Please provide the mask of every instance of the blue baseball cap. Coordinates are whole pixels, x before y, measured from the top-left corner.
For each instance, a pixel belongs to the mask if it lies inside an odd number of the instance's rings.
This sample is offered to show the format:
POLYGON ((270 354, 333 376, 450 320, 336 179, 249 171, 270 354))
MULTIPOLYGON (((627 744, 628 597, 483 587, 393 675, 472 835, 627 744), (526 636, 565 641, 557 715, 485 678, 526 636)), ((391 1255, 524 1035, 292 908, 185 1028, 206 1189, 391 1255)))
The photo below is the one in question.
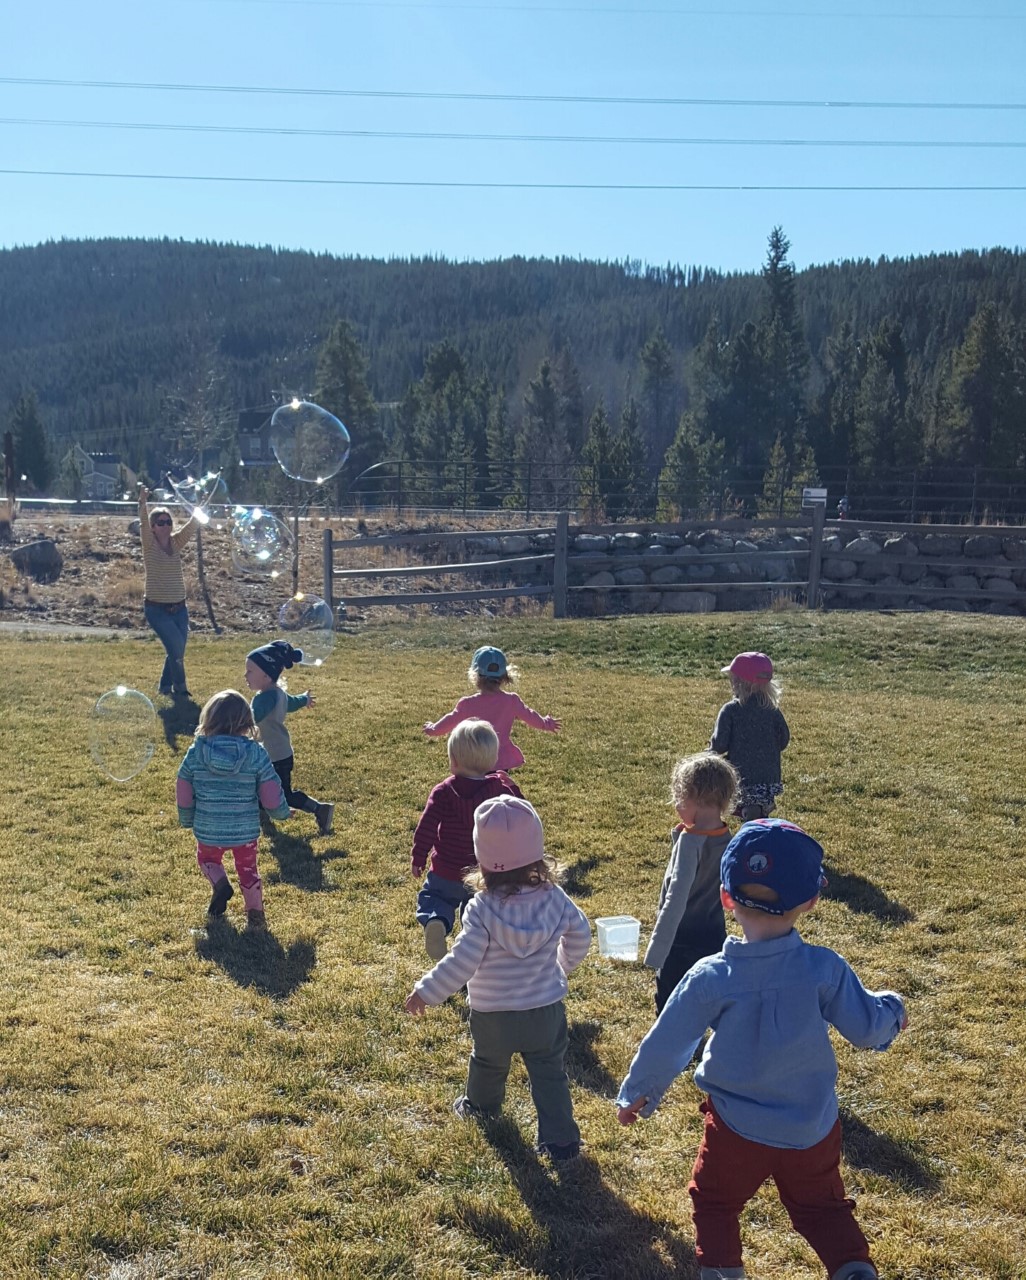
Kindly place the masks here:
POLYGON ((745 823, 729 843, 721 859, 721 883, 734 901, 740 905, 775 915, 782 915, 816 897, 827 882, 822 870, 824 852, 820 844, 796 825, 786 820, 767 818, 745 823), (744 894, 742 886, 761 885, 776 892, 777 901, 769 902, 744 894))
POLYGON ((507 674, 507 661, 503 652, 497 648, 485 646, 478 649, 473 656, 471 666, 474 671, 488 679, 500 679, 507 674))

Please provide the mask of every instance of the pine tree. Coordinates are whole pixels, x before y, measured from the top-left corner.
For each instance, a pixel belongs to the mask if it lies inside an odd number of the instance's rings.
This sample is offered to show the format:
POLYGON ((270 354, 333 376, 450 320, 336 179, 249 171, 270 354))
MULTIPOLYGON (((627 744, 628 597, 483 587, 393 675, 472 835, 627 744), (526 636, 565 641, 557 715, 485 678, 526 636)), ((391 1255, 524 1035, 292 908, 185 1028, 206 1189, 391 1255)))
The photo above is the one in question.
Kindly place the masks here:
POLYGON ((642 349, 640 357, 642 368, 642 394, 646 415, 647 434, 651 455, 662 459, 671 441, 675 416, 674 371, 673 354, 660 324, 642 349))
POLYGON ((681 416, 675 438, 667 452, 658 483, 658 516, 666 520, 703 516, 718 508, 724 458, 723 441, 702 438, 696 415, 686 410, 681 416))
POLYGON ((25 476, 29 484, 39 493, 45 493, 50 484, 53 469, 46 430, 41 416, 35 391, 27 390, 20 395, 13 408, 10 418, 10 427, 13 437, 15 466, 16 472, 25 476))
POLYGON ((614 473, 614 441, 604 403, 600 397, 589 419, 587 436, 582 452, 581 459, 586 471, 584 482, 590 495, 591 519, 601 519, 609 514, 615 480, 614 473))
POLYGON ((349 483, 369 467, 384 460, 386 453, 385 442, 377 407, 369 387, 366 358, 351 325, 345 320, 339 318, 331 328, 317 355, 314 398, 317 403, 341 421, 348 431, 351 439, 351 450, 348 462, 336 481, 337 496, 340 500, 349 483))

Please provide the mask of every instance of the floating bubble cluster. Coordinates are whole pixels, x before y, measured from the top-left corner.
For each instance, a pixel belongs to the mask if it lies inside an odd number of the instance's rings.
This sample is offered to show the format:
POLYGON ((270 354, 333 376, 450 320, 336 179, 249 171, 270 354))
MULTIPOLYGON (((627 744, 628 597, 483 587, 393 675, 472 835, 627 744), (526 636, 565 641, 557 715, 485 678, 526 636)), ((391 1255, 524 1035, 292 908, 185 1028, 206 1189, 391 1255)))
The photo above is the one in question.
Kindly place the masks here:
POLYGON ((349 432, 339 419, 313 402, 294 399, 277 408, 271 418, 270 444, 275 457, 285 474, 295 479, 320 485, 338 473, 348 457, 351 445, 349 432))
POLYGON ((91 754, 98 767, 115 781, 124 782, 134 777, 147 765, 154 755, 157 724, 155 709, 150 699, 140 692, 123 684, 100 696, 92 711, 89 736, 91 754))
POLYGON ((281 520, 262 507, 234 507, 229 528, 233 566, 242 573, 253 573, 276 577, 290 566, 294 543, 291 531, 281 520))
POLYGON ((278 628, 288 636, 290 643, 303 651, 302 665, 321 666, 331 654, 335 641, 334 619, 331 609, 325 601, 315 596, 299 593, 281 606, 278 615, 278 628))
POLYGON ((186 471, 179 474, 168 473, 167 479, 176 499, 190 515, 203 525, 207 525, 213 520, 225 520, 231 509, 231 501, 226 484, 220 472, 209 471, 204 475, 198 477, 186 471))

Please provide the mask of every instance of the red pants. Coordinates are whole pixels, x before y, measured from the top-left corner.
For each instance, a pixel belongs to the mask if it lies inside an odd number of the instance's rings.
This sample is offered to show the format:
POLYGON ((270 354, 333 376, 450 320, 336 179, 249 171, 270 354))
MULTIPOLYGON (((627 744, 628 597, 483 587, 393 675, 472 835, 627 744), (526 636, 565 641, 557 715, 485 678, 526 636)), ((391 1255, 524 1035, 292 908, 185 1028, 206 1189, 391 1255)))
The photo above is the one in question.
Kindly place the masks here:
POLYGON ((696 1257, 701 1265, 709 1267, 742 1267, 742 1251, 739 1222, 740 1212, 767 1178, 771 1178, 796 1230, 810 1243, 831 1276, 847 1262, 870 1262, 869 1246, 853 1215, 854 1201, 846 1198, 839 1170, 841 1135, 839 1120, 825 1139, 808 1149, 784 1149, 758 1143, 738 1135, 724 1124, 708 1098, 699 1108, 705 1115, 705 1129, 688 1188, 693 1204, 693 1218, 696 1234, 696 1257))
POLYGON ((263 910, 262 881, 257 869, 258 841, 254 840, 238 846, 216 846, 197 841, 197 859, 199 867, 213 887, 227 876, 223 866, 223 857, 226 852, 232 853, 246 910, 263 910))

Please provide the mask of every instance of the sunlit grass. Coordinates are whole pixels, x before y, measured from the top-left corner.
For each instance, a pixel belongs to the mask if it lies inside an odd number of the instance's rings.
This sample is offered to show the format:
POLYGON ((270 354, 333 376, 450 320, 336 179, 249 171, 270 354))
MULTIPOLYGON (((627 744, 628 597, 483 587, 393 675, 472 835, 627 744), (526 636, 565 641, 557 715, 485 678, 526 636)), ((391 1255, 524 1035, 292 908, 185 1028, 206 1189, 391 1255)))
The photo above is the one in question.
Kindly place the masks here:
MULTIPOLYGON (((317 838, 306 816, 260 844, 270 936, 244 935, 238 894, 222 928, 206 929, 207 888, 173 809, 173 778, 193 722, 161 701, 155 759, 129 784, 107 781, 88 755, 88 715, 98 696, 121 681, 151 693, 162 657, 155 641, 4 641, 5 796, 0 841, 0 920, 8 962, 0 1000, 0 1275, 154 1280, 169 1277, 659 1278, 693 1275, 686 1184, 699 1132, 696 1089, 682 1078, 655 1119, 630 1131, 617 1128, 610 1098, 652 1016, 652 980, 645 969, 590 957, 571 981, 571 1080, 588 1155, 573 1171, 554 1172, 533 1156, 534 1117, 522 1072, 515 1071, 506 1118, 488 1133, 456 1121, 449 1106, 462 1087, 469 1041, 461 998, 415 1023, 401 1013, 402 997, 426 966, 407 863, 412 829, 428 789, 445 773, 444 745, 419 733, 463 692, 468 655, 485 640, 501 644, 522 669, 525 701, 564 720, 561 735, 519 733, 528 764, 519 777, 588 916, 630 912, 650 928, 666 853, 668 771, 676 755, 703 747, 727 686, 717 670, 739 649, 763 647, 776 659, 792 733, 781 812, 805 824, 827 847, 831 887, 805 936, 843 951, 867 982, 908 993, 912 1027, 887 1055, 857 1053, 838 1042, 847 1180, 885 1278, 1023 1277, 1026 1216, 1022 870, 1026 665, 1019 620, 766 613, 754 616, 571 622, 417 620, 342 635, 323 669, 291 672, 293 691, 312 686, 318 707, 291 717, 298 785, 337 803, 334 838, 317 838)), ((766 1188, 743 1221, 751 1276, 808 1280, 821 1270, 766 1188)), ((191 642, 188 677, 197 696, 242 683, 243 658, 258 636, 191 642)))

